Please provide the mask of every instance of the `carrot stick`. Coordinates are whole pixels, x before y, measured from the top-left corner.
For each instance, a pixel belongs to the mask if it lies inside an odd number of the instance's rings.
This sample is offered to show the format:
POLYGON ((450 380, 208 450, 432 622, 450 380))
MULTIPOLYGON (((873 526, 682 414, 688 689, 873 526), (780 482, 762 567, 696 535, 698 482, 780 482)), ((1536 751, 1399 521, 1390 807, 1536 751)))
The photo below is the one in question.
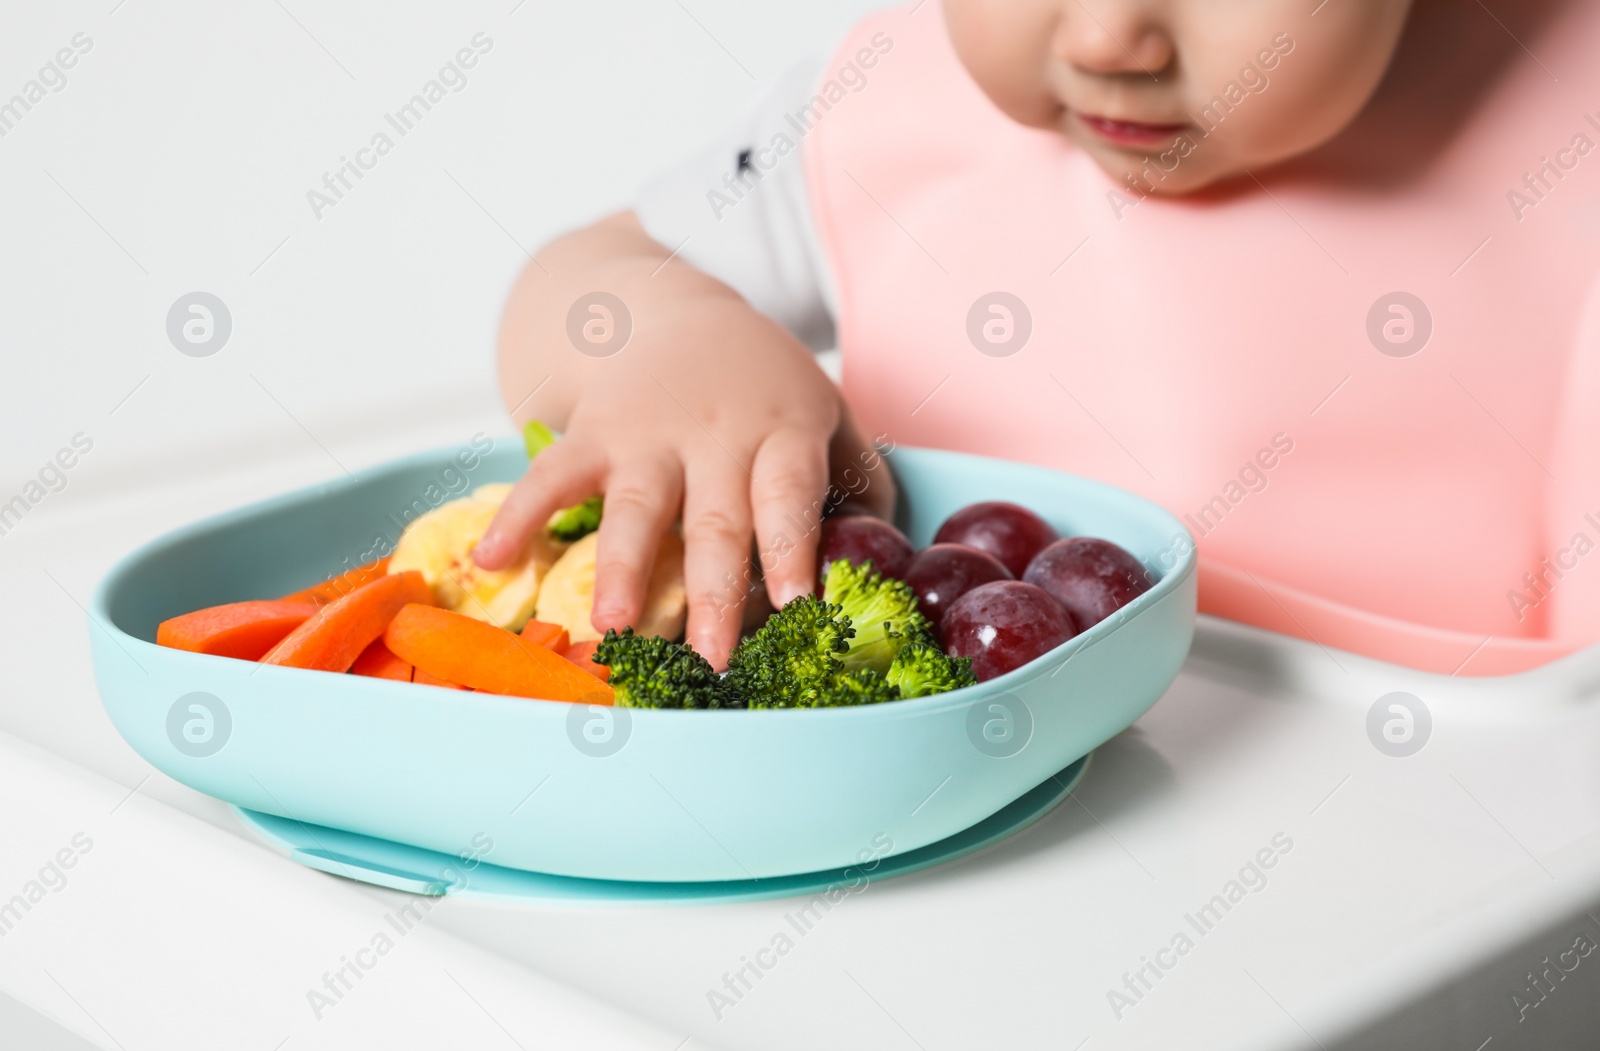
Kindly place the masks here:
POLYGON ((610 670, 607 666, 596 663, 592 659, 598 648, 599 640, 588 640, 572 644, 561 651, 564 658, 604 682, 608 681, 610 670))
POLYGON ((162 622, 157 629, 156 642, 161 645, 188 651, 256 661, 293 630, 317 612, 318 606, 307 601, 263 600, 238 602, 201 609, 162 622))
POLYGON ((387 649, 380 637, 369 644, 355 660, 350 669, 350 674, 410 682, 413 677, 413 669, 411 665, 397 657, 387 649))
POLYGON ((347 671, 365 648, 383 634, 391 619, 404 605, 432 602, 431 590, 418 571, 382 576, 327 604, 287 636, 262 658, 262 663, 335 672, 347 671))
POLYGON ((568 630, 563 625, 530 619, 520 633, 521 637, 560 654, 571 644, 568 630))
POLYGON ((612 690, 559 655, 499 627, 464 615, 427 605, 408 605, 394 616, 384 636, 390 650, 416 666, 417 670, 485 692, 557 701, 581 701, 592 704, 613 704, 612 690))
POLYGON ((414 676, 412 681, 417 684, 430 685, 453 690, 465 690, 466 688, 460 683, 435 676, 421 669, 415 669, 414 676))
POLYGON ((349 594, 361 586, 386 574, 389 560, 387 556, 376 561, 356 567, 321 583, 283 597, 285 601, 308 601, 323 605, 349 594))

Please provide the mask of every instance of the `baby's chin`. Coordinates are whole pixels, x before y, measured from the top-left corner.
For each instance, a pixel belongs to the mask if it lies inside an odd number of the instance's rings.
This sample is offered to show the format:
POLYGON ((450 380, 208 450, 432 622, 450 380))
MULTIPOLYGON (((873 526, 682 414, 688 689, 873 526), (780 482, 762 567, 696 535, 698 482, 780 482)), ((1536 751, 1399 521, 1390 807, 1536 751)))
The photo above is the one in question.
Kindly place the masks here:
POLYGON ((1206 145, 1214 145, 1193 133, 1177 135, 1173 141, 1156 148, 1135 150, 1118 148, 1098 141, 1090 142, 1075 134, 1067 135, 1090 156, 1108 177, 1134 196, 1182 197, 1245 174, 1244 169, 1216 155, 1215 150, 1207 157, 1206 145))

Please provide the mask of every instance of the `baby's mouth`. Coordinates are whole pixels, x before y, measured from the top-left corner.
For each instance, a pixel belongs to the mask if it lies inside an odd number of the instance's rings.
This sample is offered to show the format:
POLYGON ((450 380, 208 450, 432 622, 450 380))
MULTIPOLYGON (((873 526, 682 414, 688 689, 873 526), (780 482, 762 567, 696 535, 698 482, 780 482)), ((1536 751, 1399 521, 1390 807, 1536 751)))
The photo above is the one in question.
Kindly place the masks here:
POLYGON ((1073 110, 1070 116, 1092 134, 1114 145, 1122 147, 1147 147, 1162 144, 1189 127, 1189 123, 1154 123, 1124 120, 1083 113, 1073 110))

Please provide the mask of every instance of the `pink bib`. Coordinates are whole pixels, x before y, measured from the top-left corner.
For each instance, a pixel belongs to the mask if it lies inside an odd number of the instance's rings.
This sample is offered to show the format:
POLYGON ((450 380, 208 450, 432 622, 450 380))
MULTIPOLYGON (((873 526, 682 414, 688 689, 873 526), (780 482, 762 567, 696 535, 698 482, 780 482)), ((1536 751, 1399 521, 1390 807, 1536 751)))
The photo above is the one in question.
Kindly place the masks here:
MULTIPOLYGON (((1180 199, 1147 198, 1112 180, 1060 134, 1023 128, 999 113, 966 74, 949 44, 937 2, 872 15, 849 34, 829 70, 846 91, 826 90, 804 145, 812 204, 838 288, 845 393, 868 434, 1048 465, 1105 480, 1152 498, 1183 520, 1200 546, 1201 610, 1424 670, 1487 676, 1525 670, 1600 639, 1600 195, 1600 4, 1573 4, 1529 44, 1538 61, 1519 50, 1452 126, 1427 100, 1432 85, 1393 75, 1355 127, 1320 153, 1230 187, 1180 199)), ((1458 14, 1502 33, 1472 4, 1458 14)))

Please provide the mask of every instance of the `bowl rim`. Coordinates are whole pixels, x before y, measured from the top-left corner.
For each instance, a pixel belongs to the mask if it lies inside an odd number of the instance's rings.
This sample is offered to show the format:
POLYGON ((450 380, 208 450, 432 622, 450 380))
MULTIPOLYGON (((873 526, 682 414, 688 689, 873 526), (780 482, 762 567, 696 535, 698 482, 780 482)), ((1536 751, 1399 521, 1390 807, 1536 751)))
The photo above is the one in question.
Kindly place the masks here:
MULTIPOLYGON (((985 682, 929 696, 865 705, 807 709, 759 709, 719 710, 624 708, 630 719, 736 718, 747 720, 797 718, 865 721, 906 718, 964 707, 982 697, 1005 693, 1045 674, 1048 667, 1057 666, 1053 675, 1079 654, 1104 640, 1176 591, 1197 572, 1198 550, 1189 532, 1173 514, 1145 497, 1086 476, 1020 461, 999 461, 1011 466, 1061 475, 1089 489, 1097 498, 1131 507, 1170 526, 1173 536, 1188 538, 1178 564, 1158 577, 1151 588, 1102 621, 1021 666, 985 682)), ((140 652, 205 662, 199 667, 236 668, 241 662, 232 658, 174 650, 128 633, 110 617, 110 604, 136 568, 153 556, 176 549, 200 536, 221 532, 270 510, 291 509, 392 473, 434 463, 452 447, 443 447, 409 454, 335 478, 289 490, 185 524, 139 544, 119 558, 98 582, 86 611, 92 627, 100 627, 126 652, 130 643, 140 652)), ((258 665, 252 676, 265 672, 267 682, 286 676, 285 684, 330 685, 326 671, 258 665)), ((974 464, 996 462, 997 458, 921 446, 900 446, 884 457, 892 465, 894 456, 906 452, 958 459, 974 464)), ((561 705, 568 702, 474 693, 470 703, 524 707, 529 700, 561 705)), ((437 703, 459 710, 464 702, 458 691, 430 687, 437 703)), ((390 692, 405 684, 376 679, 356 688, 390 692)), ((513 440, 510 435, 494 439, 496 451, 513 440)), ((418 702, 425 696, 409 692, 402 695, 418 702)))

